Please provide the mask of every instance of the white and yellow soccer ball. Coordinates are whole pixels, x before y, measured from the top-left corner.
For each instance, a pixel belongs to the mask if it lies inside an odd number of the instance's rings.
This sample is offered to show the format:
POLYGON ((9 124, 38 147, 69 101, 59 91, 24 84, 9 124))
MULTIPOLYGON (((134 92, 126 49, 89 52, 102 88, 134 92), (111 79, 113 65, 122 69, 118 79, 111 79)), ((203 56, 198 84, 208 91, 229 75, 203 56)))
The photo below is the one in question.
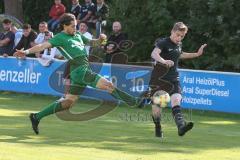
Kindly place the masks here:
POLYGON ((153 94, 152 99, 153 104, 158 105, 160 105, 160 107, 164 108, 168 106, 168 104, 170 101, 170 96, 166 91, 162 90, 159 90, 157 91, 153 94))

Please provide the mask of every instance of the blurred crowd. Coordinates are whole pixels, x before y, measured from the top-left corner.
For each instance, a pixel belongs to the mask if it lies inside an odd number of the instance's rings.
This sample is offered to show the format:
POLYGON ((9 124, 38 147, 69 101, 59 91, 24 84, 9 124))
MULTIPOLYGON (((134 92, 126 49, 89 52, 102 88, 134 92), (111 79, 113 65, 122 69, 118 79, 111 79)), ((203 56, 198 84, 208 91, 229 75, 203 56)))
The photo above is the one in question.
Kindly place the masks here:
MULTIPOLYGON (((76 16, 77 24, 77 30, 89 39, 98 38, 101 32, 103 28, 108 23, 109 8, 104 0, 96 0, 96 3, 93 3, 92 0, 85 0, 85 4, 80 4, 78 0, 71 0, 71 6, 68 10, 60 0, 54 0, 49 13, 49 20, 40 22, 38 28, 38 34, 32 29, 30 24, 23 24, 22 28, 18 28, 14 25, 10 19, 5 19, 2 21, 3 31, 0 35, 0 56, 4 57, 13 56, 14 52, 16 52, 16 49, 20 50, 22 49, 26 50, 51 38, 59 32, 59 19, 65 12, 71 13, 76 16)), ((127 34, 121 32, 122 26, 119 21, 115 21, 112 25, 112 32, 108 39, 106 45, 101 47, 105 53, 105 63, 127 63, 127 56, 122 55, 121 47, 121 43, 128 40, 127 34)), ((42 52, 28 55, 28 57, 38 58, 38 60, 43 66, 47 66, 51 63, 53 59, 65 59, 58 50, 57 48, 50 48, 52 49, 47 49, 42 52)), ((89 56, 91 54, 91 46, 84 46, 89 56)))

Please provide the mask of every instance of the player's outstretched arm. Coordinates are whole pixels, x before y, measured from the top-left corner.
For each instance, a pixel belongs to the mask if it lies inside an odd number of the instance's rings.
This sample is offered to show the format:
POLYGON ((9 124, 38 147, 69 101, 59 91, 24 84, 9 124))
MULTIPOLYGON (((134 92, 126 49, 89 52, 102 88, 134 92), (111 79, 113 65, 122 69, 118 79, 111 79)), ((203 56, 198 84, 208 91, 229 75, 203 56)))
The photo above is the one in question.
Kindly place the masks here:
POLYGON ((90 42, 90 46, 97 47, 103 45, 105 45, 107 40, 107 36, 104 34, 100 34, 99 38, 98 39, 94 39, 90 40, 89 44, 90 42))
POLYGON ((16 50, 16 52, 14 54, 15 57, 19 57, 23 58, 27 55, 31 53, 35 53, 43 51, 44 49, 51 48, 52 46, 49 42, 45 42, 41 44, 39 44, 29 49, 25 50, 16 50))
POLYGON ((161 49, 160 49, 156 47, 155 47, 151 54, 151 56, 154 60, 167 66, 167 67, 171 67, 174 66, 174 62, 171 60, 167 60, 163 59, 160 55, 161 51, 161 49))
POLYGON ((198 57, 202 55, 203 53, 204 48, 208 45, 206 44, 205 44, 201 45, 201 46, 196 53, 191 53, 183 52, 180 57, 182 59, 189 59, 198 57))

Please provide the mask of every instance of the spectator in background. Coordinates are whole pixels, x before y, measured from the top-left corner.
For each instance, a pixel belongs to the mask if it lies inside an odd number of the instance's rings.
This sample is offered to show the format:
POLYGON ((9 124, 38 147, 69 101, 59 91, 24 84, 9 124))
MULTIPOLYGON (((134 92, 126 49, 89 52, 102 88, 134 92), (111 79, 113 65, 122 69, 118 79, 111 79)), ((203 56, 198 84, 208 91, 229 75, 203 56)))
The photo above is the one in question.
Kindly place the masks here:
MULTIPOLYGON (((45 49, 43 52, 43 54, 39 54, 39 55, 35 57, 39 57, 37 59, 39 63, 43 66, 49 66, 54 58, 55 54, 55 53, 57 49, 55 47, 53 48, 45 49)), ((46 31, 44 33, 44 38, 42 42, 42 43, 47 41, 53 37, 53 36, 52 32, 46 31)))
MULTIPOLYGON (((58 49, 54 47, 55 48, 46 49, 41 53, 35 53, 35 54, 38 59, 39 63, 43 65, 44 66, 49 66, 52 60, 54 59, 55 55, 56 54, 60 51, 56 50, 58 49)), ((39 24, 39 32, 40 32, 34 42, 36 44, 34 45, 40 44, 47 41, 51 38, 53 37, 53 33, 49 31, 48 30, 48 26, 47 22, 44 22, 44 21, 39 24)))
POLYGON ((44 42, 45 36, 45 32, 48 32, 51 36, 52 37, 53 37, 53 33, 48 31, 48 26, 47 22, 43 21, 39 23, 39 35, 38 33, 36 40, 35 38, 34 42, 36 45, 44 42))
POLYGON ((59 19, 61 16, 61 15, 65 13, 65 7, 61 2, 61 0, 57 0, 53 1, 56 3, 51 7, 51 9, 49 13, 49 17, 51 18, 48 22, 49 30, 53 32, 55 31, 59 24, 59 19))
MULTIPOLYGON (((90 40, 94 39, 93 38, 92 33, 91 35, 88 31, 88 27, 86 22, 82 21, 81 20, 80 24, 79 28, 80 27, 79 31, 83 34, 83 36, 89 39, 90 40)), ((85 48, 87 52, 88 56, 90 51, 90 46, 88 45, 86 45, 85 48)))
POLYGON ((11 31, 15 34, 14 45, 15 48, 19 42, 20 41, 23 34, 23 30, 21 29, 19 29, 14 25, 11 26, 11 31))
POLYGON ((113 56, 118 53, 123 51, 121 51, 120 47, 119 49, 119 44, 123 41, 128 39, 127 34, 123 33, 122 32, 122 27, 120 22, 119 21, 115 21, 112 26, 113 32, 113 33, 108 39, 107 43, 105 47, 106 54, 105 59, 105 63, 111 63, 112 61, 113 56))
POLYGON ((48 32, 52 37, 53 35, 53 33, 48 30, 48 26, 47 22, 43 21, 39 23, 39 35, 38 33, 37 37, 34 41, 35 45, 39 44, 44 42, 45 37, 45 33, 48 32))
POLYGON ((101 32, 101 27, 106 25, 106 19, 108 16, 109 11, 109 7, 105 4, 104 0, 97 0, 97 2, 95 6, 94 5, 93 15, 90 21, 91 24, 92 22, 94 26, 95 24, 96 30, 96 38, 98 38, 101 32))
MULTIPOLYGON (((36 39, 37 35, 37 33, 33 31, 32 32, 31 25, 29 24, 24 24, 23 27, 23 35, 21 39, 15 48, 13 49, 12 54, 17 51, 16 50, 16 49, 20 50, 23 49, 25 50, 30 48, 34 46, 34 40, 36 39)), ((35 55, 33 56, 29 55, 29 57, 35 57, 35 55)))
POLYGON ((92 0, 85 0, 85 4, 81 6, 80 14, 79 15, 77 19, 78 24, 80 24, 81 21, 87 22, 87 24, 93 14, 94 10, 94 3, 92 3, 92 0))
MULTIPOLYGON (((59 59, 63 59, 63 57, 59 50, 55 47, 52 48, 46 49, 45 48, 43 55, 41 57, 45 64, 46 64, 45 66, 49 65, 51 61, 55 58, 59 59)), ((47 31, 46 33, 45 31, 45 35, 44 42, 46 42, 50 39, 53 38, 53 34, 52 36, 51 32, 47 31)))
POLYGON ((75 14, 76 19, 80 13, 81 7, 79 3, 79 0, 72 0, 72 5, 70 10, 70 14, 71 12, 74 16, 75 14))
POLYGON ((4 33, 0 33, 0 55, 4 56, 5 57, 13 55, 11 53, 11 52, 14 46, 14 40, 15 36, 13 32, 11 30, 12 23, 11 20, 7 19, 4 19, 2 23, 4 31, 4 33))
MULTIPOLYGON (((36 39, 34 41, 34 45, 40 44, 44 42, 45 42, 45 36, 48 35, 52 37, 53 37, 53 33, 49 31, 48 30, 48 26, 47 22, 43 22, 45 21, 41 22, 40 21, 39 28, 39 34, 38 34, 36 39)), ((40 53, 35 53, 36 55, 36 57, 41 57, 40 53)))

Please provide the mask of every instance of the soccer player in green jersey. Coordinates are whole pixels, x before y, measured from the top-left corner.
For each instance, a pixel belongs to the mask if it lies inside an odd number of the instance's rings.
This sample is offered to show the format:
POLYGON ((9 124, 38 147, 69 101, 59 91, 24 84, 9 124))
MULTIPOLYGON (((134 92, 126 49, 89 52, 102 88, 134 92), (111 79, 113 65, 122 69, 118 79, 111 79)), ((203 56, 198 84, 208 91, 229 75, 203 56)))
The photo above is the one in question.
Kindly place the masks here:
POLYGON ((70 77, 71 83, 69 93, 66 94, 65 98, 59 100, 47 106, 41 111, 37 113, 31 113, 30 118, 34 132, 39 135, 39 131, 38 127, 40 120, 46 116, 53 114, 60 111, 66 110, 73 106, 76 101, 83 90, 87 85, 92 87, 108 91, 112 96, 120 100, 124 101, 130 106, 135 106, 138 100, 138 99, 118 89, 109 81, 98 74, 93 72, 89 66, 88 57, 84 45, 89 44, 92 46, 99 46, 106 39, 106 35, 101 34, 99 39, 91 40, 84 37, 81 33, 76 31, 76 27, 77 23, 74 15, 67 13, 60 18, 60 26, 63 31, 59 33, 47 42, 37 45, 27 50, 18 50, 14 55, 17 57, 25 57, 25 55, 32 53, 36 53, 48 48, 57 47, 61 52, 64 57, 69 60, 70 66, 70 77))

